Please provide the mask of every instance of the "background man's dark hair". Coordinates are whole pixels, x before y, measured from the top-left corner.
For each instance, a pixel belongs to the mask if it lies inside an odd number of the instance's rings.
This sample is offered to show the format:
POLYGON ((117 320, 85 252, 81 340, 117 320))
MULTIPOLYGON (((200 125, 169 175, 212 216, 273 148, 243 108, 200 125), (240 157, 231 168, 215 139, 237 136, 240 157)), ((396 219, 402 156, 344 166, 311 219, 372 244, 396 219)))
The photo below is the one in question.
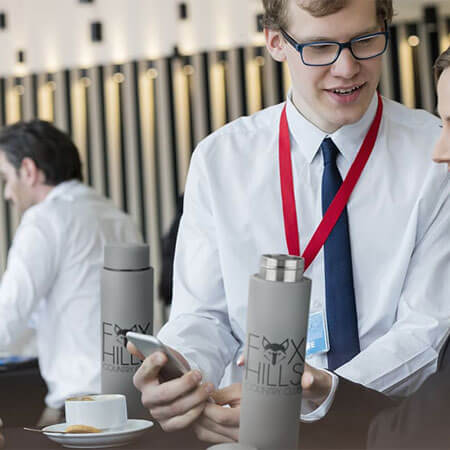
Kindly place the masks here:
POLYGON ((74 179, 82 181, 82 168, 78 150, 68 135, 59 130, 48 122, 40 120, 34 120, 26 122, 21 122, 5 127, 0 133, 0 151, 4 152, 8 161, 19 171, 23 158, 30 158, 45 175, 45 185, 55 186, 65 181, 74 179))

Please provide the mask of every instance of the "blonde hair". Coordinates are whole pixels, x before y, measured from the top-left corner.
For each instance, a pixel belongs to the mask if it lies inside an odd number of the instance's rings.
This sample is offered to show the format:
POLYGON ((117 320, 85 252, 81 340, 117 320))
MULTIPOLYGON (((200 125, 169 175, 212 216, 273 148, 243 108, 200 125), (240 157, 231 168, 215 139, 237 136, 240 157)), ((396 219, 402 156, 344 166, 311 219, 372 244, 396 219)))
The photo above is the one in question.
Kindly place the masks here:
MULTIPOLYGON (((288 2, 291 0, 263 0, 264 11, 263 26, 269 29, 278 30, 281 28, 287 28, 288 22, 288 2)), ((315 17, 323 17, 335 13, 343 8, 347 5, 348 0, 295 0, 297 5, 315 17)), ((391 22, 393 15, 393 0, 376 0, 376 8, 378 21, 384 24, 384 21, 391 22)))

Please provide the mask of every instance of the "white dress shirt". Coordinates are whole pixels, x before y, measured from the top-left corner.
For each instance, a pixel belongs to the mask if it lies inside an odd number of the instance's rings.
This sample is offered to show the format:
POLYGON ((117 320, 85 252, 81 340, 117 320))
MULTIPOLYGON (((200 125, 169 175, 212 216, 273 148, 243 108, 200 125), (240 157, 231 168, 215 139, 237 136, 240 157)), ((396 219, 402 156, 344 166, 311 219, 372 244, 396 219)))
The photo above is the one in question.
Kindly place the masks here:
MULTIPOLYGON (((388 394, 409 395, 436 369, 439 349, 450 328, 450 225, 449 178, 446 166, 433 163, 430 156, 439 132, 439 121, 426 111, 415 111, 384 98, 384 112, 378 137, 371 156, 347 205, 348 210, 355 294, 361 353, 336 371, 340 376, 388 394)), ((260 255, 270 253, 287 253, 283 219, 278 162, 278 134, 282 104, 233 122, 214 133, 199 144, 193 155, 187 181, 184 208, 175 254, 173 304, 170 319, 159 334, 161 340, 180 351, 188 360, 203 371, 207 379, 218 384, 230 362, 227 383, 242 381, 242 371, 235 363, 245 344, 249 277, 258 271, 260 255)), ((301 252, 305 248, 322 217, 321 192, 323 161, 319 147, 326 134, 303 117, 288 98, 287 115, 291 135, 293 174, 298 218, 301 252)), ((337 162, 341 175, 345 177, 375 116, 377 100, 375 95, 366 113, 358 123, 345 126, 330 135, 340 151, 337 162)), ((311 310, 325 310, 324 254, 322 249, 306 272, 312 280, 311 310)), ((319 368, 327 367, 326 353, 309 358, 308 363, 319 368)), ((334 389, 326 405, 315 419, 323 415, 330 406, 336 385, 334 379, 334 389)))
POLYGON ((56 408, 61 407, 67 397, 78 394, 100 392, 101 343, 100 336, 100 275, 103 264, 103 248, 105 243, 132 242, 141 242, 140 234, 129 216, 118 210, 111 202, 96 194, 93 190, 77 181, 68 181, 55 186, 43 201, 27 210, 24 214, 15 236, 8 256, 7 267, 0 285, 0 349, 7 346, 19 336, 22 328, 31 320, 36 329, 39 362, 41 373, 48 386, 47 405, 56 408))

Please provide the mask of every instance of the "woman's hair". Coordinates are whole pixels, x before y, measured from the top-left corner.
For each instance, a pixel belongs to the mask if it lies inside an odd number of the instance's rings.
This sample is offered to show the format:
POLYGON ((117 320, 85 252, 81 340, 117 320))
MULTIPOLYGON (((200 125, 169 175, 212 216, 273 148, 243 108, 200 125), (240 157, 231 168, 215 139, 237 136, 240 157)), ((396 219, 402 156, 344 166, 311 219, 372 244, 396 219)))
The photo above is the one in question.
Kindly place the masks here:
POLYGON ((434 74, 436 83, 437 83, 440 77, 445 70, 450 67, 450 47, 440 55, 437 59, 434 66, 434 74))

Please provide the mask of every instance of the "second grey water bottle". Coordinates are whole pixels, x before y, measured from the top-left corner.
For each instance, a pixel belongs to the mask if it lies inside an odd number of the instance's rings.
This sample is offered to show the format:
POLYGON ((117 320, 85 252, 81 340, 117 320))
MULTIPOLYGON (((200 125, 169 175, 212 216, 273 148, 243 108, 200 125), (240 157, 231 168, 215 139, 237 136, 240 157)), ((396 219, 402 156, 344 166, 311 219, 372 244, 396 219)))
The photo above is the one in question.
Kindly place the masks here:
POLYGON ((126 331, 132 331, 151 335, 153 331, 153 270, 150 266, 149 259, 149 247, 145 245, 106 245, 104 253, 104 267, 101 278, 101 317, 102 349, 101 360, 102 364, 101 375, 102 393, 124 394, 127 400, 128 418, 148 418, 148 413, 143 406, 140 399, 140 392, 133 386, 133 376, 140 364, 140 360, 129 354, 126 348, 126 331))
POLYGON ((284 255, 264 255, 261 260, 260 271, 250 279, 247 321, 247 332, 241 406, 239 443, 261 449, 297 449, 298 442, 301 401, 301 377, 303 373, 311 290, 311 280, 303 276, 304 268, 304 258, 284 255))

